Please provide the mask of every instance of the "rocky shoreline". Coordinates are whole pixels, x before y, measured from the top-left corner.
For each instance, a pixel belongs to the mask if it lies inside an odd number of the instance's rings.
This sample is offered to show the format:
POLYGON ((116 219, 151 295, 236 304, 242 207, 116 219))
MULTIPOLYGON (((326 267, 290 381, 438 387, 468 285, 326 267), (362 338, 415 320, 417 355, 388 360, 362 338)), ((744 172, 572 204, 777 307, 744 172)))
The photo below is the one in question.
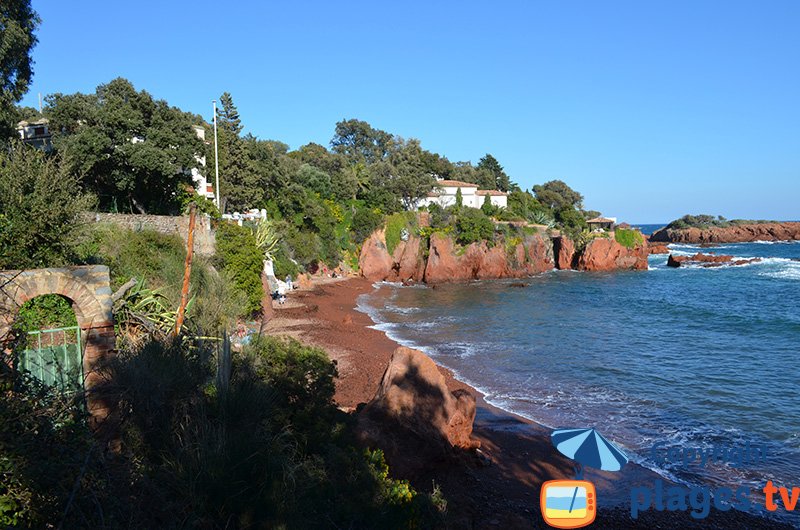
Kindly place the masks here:
POLYGON ((486 241, 460 246, 448 235, 436 233, 424 240, 416 236, 410 236, 389 251, 384 230, 377 230, 364 242, 359 259, 359 268, 363 276, 370 281, 422 282, 431 284, 449 282, 526 277, 556 268, 586 271, 648 270, 648 244, 646 238, 632 248, 625 247, 610 237, 597 237, 588 242, 583 249, 577 251, 574 243, 565 236, 553 236, 544 232, 524 236, 508 243, 502 242, 490 246, 486 241))
MULTIPOLYGON (((448 519, 452 528, 547 528, 539 512, 539 488, 545 480, 573 477, 573 463, 556 452, 549 440, 550 429, 488 404, 477 390, 457 380, 449 370, 439 365, 439 370, 448 389, 457 396, 466 391, 476 397, 476 411, 471 439, 479 449, 459 452, 461 456, 423 469, 400 462, 391 462, 393 469, 422 491, 430 491, 434 482, 448 499, 448 519)), ((324 348, 337 363, 339 371, 335 399, 341 408, 354 414, 375 397, 398 344, 373 327, 374 323, 366 314, 356 309, 358 297, 374 290, 372 282, 364 278, 338 279, 316 279, 301 290, 291 293, 286 304, 275 308, 264 329, 266 333, 292 336, 308 344, 324 348)), ((589 471, 587 476, 598 488, 599 508, 595 525, 599 528, 777 528, 774 522, 737 511, 721 512, 713 510, 708 518, 700 521, 691 518, 688 512, 657 512, 649 509, 633 521, 628 511, 630 489, 638 485, 651 485, 658 475, 631 462, 621 473, 589 471)), ((415 460, 415 455, 403 456, 402 450, 393 457, 415 460)))
POLYGON ((773 223, 733 224, 729 226, 719 227, 698 228, 694 227, 677 229, 673 228, 663 228, 656 231, 649 238, 650 242, 699 244, 708 243, 736 243, 760 241, 789 241, 800 240, 800 222, 782 222, 773 223))

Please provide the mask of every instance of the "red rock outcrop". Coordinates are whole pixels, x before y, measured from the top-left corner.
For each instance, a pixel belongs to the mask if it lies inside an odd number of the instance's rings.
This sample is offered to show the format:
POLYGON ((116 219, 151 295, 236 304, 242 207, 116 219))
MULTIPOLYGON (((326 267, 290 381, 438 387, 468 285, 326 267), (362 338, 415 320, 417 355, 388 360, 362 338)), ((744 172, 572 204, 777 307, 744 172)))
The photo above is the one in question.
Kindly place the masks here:
POLYGON ((720 255, 696 253, 690 256, 676 256, 671 253, 666 264, 670 267, 680 267, 684 264, 699 264, 705 267, 713 267, 720 266, 724 264, 737 265, 742 265, 761 261, 761 258, 742 259, 734 260, 732 255, 720 255))
POLYGON ((611 238, 602 237, 591 240, 577 259, 576 269, 584 271, 606 271, 631 269, 632 270, 648 270, 648 246, 646 240, 632 248, 627 248, 611 238))
POLYGON ((420 239, 416 236, 410 236, 407 241, 400 241, 390 256, 385 241, 385 234, 384 230, 378 230, 365 240, 359 258, 359 267, 363 276, 372 281, 421 281, 424 270, 424 263, 420 250, 420 239))
POLYGON ((761 241, 783 241, 800 240, 800 222, 786 222, 782 223, 764 223, 735 225, 724 227, 673 229, 663 228, 655 232, 649 237, 652 242, 674 242, 699 244, 706 243, 727 243, 761 241))
POLYGON ((670 252, 669 248, 666 245, 660 244, 651 245, 653 244, 647 246, 648 248, 649 254, 669 254, 670 252))
POLYGON ((556 267, 563 270, 572 268, 575 260, 575 249, 573 241, 564 235, 553 238, 553 243, 556 267))
POLYGON ((489 247, 486 242, 473 243, 463 248, 457 248, 452 238, 442 234, 435 233, 431 235, 429 253, 423 280, 428 283, 442 283, 440 282, 524 277, 553 269, 554 265, 552 243, 548 237, 540 235, 526 236, 524 240, 513 248, 511 255, 507 253, 505 246, 500 244, 489 247))
POLYGON ((385 452, 387 460, 392 466, 403 466, 397 471, 405 475, 426 469, 432 464, 445 459, 454 454, 454 449, 471 450, 481 445, 471 437, 476 411, 476 401, 474 396, 466 390, 449 391, 444 378, 433 360, 420 351, 399 346, 394 352, 375 395, 359 414, 359 436, 364 443, 381 448, 385 452))

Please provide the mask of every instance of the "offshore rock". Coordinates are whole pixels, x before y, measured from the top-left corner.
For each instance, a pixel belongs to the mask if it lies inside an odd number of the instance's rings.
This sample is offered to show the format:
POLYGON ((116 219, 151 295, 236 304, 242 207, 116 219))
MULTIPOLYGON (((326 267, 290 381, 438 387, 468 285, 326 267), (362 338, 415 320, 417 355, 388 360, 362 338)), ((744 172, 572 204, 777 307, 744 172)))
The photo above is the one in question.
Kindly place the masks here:
POLYGON ((699 264, 705 267, 712 267, 721 266, 726 263, 734 266, 747 264, 761 261, 761 258, 742 259, 734 260, 732 255, 720 255, 696 253, 690 256, 678 256, 670 254, 667 264, 670 267, 680 267, 684 264, 699 264))

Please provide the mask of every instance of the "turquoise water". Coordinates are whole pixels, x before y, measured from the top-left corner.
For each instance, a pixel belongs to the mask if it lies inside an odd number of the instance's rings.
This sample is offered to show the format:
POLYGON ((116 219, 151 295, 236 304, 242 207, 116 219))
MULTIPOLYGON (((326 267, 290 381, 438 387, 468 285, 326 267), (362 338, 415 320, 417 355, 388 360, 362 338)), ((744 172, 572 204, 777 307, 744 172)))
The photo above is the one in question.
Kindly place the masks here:
MULTIPOLYGON (((800 243, 747 243, 702 250, 765 259, 760 263, 736 267, 667 269, 665 255, 651 256, 649 271, 611 273, 549 272, 524 281, 524 289, 514 285, 520 281, 492 281, 424 287, 403 287, 383 284, 359 303, 390 336, 406 344, 421 348, 484 393, 489 402, 552 427, 593 427, 620 444, 632 459, 680 481, 717 485, 749 484, 760 489, 767 479, 796 486, 800 468, 800 260, 800 243), (650 449, 658 441, 666 448, 744 447, 747 442, 768 447, 767 460, 738 467, 725 463, 684 466, 653 460, 650 449)), ((672 245, 673 253, 696 253, 699 248, 689 245, 672 245)))

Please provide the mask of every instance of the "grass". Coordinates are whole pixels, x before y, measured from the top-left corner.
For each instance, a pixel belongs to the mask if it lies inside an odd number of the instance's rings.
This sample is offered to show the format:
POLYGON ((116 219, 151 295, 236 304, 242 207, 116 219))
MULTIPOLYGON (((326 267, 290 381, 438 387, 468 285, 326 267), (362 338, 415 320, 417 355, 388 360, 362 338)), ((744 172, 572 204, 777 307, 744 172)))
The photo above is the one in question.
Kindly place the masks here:
POLYGON ((620 244, 628 248, 633 248, 643 243, 644 239, 642 235, 638 230, 628 229, 617 229, 615 232, 615 240, 620 244))

